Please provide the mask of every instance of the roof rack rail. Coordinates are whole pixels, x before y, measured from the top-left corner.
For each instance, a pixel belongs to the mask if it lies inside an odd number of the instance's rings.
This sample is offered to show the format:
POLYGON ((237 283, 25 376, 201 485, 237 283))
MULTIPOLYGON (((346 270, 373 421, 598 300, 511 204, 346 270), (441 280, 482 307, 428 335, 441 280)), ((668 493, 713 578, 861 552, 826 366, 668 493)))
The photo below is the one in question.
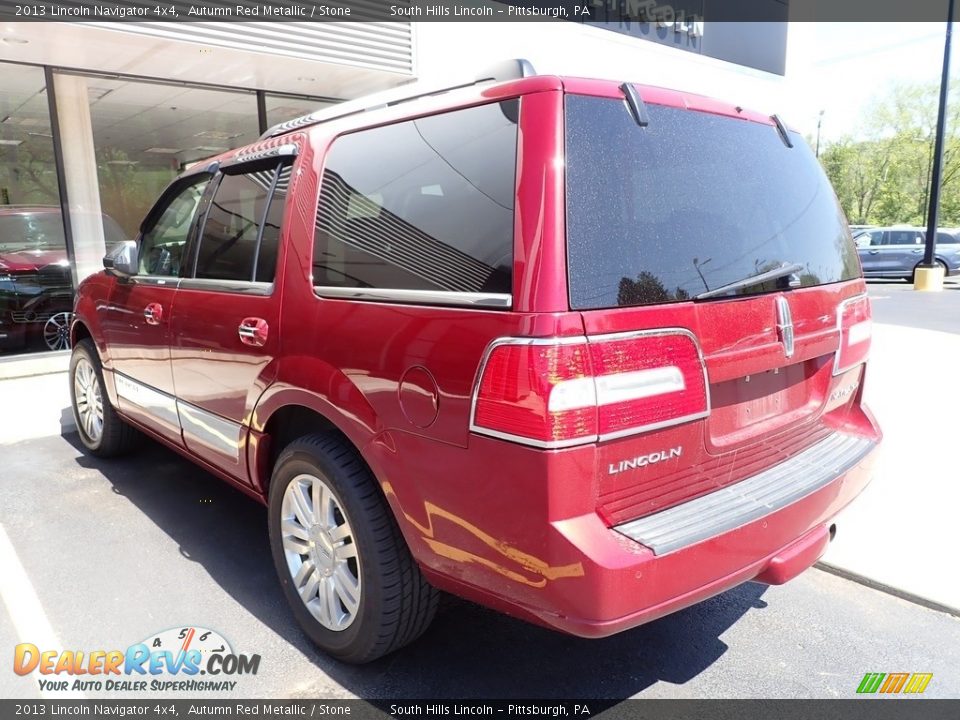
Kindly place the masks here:
POLYGON ((260 136, 261 140, 325 122, 375 109, 392 106, 425 97, 490 81, 500 82, 528 77, 536 74, 532 64, 524 59, 513 59, 500 62, 485 69, 471 80, 454 85, 424 89, 412 95, 397 94, 397 89, 383 91, 338 104, 333 107, 321 110, 274 125, 260 136))

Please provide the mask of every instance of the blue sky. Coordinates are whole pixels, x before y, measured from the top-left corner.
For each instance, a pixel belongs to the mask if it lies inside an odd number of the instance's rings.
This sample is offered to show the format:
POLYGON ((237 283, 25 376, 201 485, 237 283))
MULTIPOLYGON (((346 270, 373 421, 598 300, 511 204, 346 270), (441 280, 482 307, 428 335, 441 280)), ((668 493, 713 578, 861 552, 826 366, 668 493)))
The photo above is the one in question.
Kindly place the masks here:
MULTIPOLYGON (((940 82, 946 23, 792 23, 788 35, 786 80, 789 102, 782 115, 803 133, 815 135, 819 111, 823 110, 821 138, 828 141, 846 134, 856 134, 858 122, 874 97, 882 96, 886 88, 898 81, 940 82)), ((960 52, 960 30, 955 23, 951 69, 958 68, 957 56, 960 52)))

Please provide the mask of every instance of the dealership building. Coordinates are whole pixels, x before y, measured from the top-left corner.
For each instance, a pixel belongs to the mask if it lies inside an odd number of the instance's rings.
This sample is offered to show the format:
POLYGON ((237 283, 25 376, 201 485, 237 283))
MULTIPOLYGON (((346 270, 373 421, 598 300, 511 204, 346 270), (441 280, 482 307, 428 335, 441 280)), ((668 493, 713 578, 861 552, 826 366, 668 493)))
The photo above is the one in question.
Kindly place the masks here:
POLYGON ((524 57, 540 72, 627 80, 712 95, 767 112, 781 110, 788 23, 644 23, 610 17, 601 22, 205 22, 0 22, 0 259, 0 357, 63 348, 61 329, 68 320, 73 286, 100 267, 105 248, 116 240, 136 237, 139 222, 167 183, 188 164, 251 142, 267 127, 337 102, 415 82, 430 85, 458 82, 505 58, 524 57))

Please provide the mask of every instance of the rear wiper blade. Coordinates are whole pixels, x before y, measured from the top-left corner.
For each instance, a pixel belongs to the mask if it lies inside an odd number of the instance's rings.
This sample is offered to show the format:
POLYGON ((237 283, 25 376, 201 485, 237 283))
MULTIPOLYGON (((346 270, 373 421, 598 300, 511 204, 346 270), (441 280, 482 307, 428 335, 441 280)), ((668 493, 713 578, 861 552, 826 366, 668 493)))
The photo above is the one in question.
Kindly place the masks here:
POLYGON ((730 293, 739 289, 794 274, 804 269, 803 265, 796 263, 785 263, 778 267, 719 287, 699 294, 693 299, 697 300, 709 298, 730 293))

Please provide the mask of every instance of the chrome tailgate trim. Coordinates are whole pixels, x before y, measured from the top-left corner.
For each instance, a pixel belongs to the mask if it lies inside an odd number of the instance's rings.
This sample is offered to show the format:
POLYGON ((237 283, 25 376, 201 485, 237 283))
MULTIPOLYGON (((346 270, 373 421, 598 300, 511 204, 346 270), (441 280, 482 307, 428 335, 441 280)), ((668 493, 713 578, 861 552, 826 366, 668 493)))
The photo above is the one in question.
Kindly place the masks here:
POLYGON ((835 433, 785 461, 747 479, 674 507, 613 527, 616 531, 650 548, 657 555, 662 555, 719 535, 770 514, 828 485, 857 464, 876 445, 872 440, 845 434, 835 433))

